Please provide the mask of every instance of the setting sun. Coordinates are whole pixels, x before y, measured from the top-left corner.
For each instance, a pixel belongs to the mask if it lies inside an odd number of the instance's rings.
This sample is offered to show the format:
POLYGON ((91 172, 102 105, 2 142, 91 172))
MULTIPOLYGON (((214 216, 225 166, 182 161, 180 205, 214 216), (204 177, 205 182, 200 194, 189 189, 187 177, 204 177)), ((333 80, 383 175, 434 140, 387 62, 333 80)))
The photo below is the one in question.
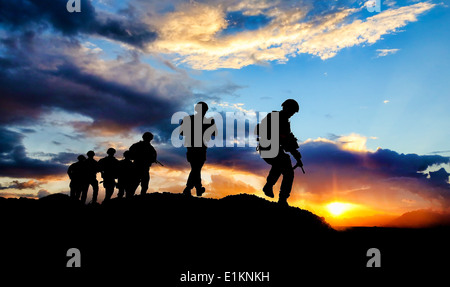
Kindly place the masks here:
POLYGON ((339 216, 353 207, 350 206, 352 205, 348 203, 334 202, 333 202, 328 204, 327 204, 326 208, 331 215, 336 217, 339 216))

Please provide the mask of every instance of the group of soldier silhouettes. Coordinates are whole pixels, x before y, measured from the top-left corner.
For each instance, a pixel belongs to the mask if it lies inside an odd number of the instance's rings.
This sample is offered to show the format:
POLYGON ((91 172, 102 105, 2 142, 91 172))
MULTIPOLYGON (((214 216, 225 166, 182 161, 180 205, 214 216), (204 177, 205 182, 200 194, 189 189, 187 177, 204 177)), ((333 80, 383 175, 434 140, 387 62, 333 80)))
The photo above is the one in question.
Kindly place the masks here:
MULTIPOLYGON (((87 193, 91 185, 93 190, 92 203, 97 203, 99 184, 97 178, 97 173, 101 173, 105 190, 105 197, 103 201, 109 201, 117 187, 118 191, 117 198, 132 198, 140 184, 141 188, 141 195, 146 195, 150 179, 150 168, 152 164, 157 163, 161 164, 157 159, 157 153, 151 142, 153 138, 153 133, 145 132, 142 137, 142 141, 136 143, 123 153, 123 159, 119 161, 115 156, 116 150, 112 148, 107 149, 107 156, 98 161, 94 160, 94 150, 86 153, 87 158, 83 155, 78 156, 78 161, 70 166, 67 172, 71 180, 70 185, 70 197, 85 203, 87 198, 87 193)), ((262 122, 270 122, 273 113, 278 113, 279 125, 279 143, 280 147, 276 156, 269 158, 263 158, 271 167, 266 183, 262 189, 265 195, 274 198, 273 187, 281 175, 283 175, 278 202, 283 205, 287 205, 287 200, 291 192, 294 176, 294 169, 299 166, 303 167, 296 137, 291 132, 289 119, 299 111, 299 105, 295 100, 289 99, 282 103, 282 111, 269 113, 262 122), (293 168, 288 152, 298 161, 293 168)), ((215 128, 214 119, 205 119, 205 115, 208 109, 207 103, 200 102, 195 105, 195 114, 184 118, 180 124, 190 122, 188 131, 190 135, 181 133, 185 138, 185 145, 187 149, 186 156, 191 168, 183 194, 191 197, 191 190, 195 187, 197 196, 201 196, 206 191, 201 182, 201 170, 206 161, 207 149, 205 131, 212 127, 215 128), (194 143, 194 135, 201 132, 202 141, 200 145, 194 143), (193 123, 200 123, 199 125, 193 123)), ((261 152, 265 148, 258 146, 257 150, 261 152)), ((272 124, 268 124, 269 129, 272 124)), ((186 129, 182 130, 186 134, 186 129)))
POLYGON ((92 186, 93 192, 92 199, 92 203, 96 203, 98 195, 99 185, 97 178, 97 173, 101 173, 105 190, 105 196, 104 201, 109 200, 113 194, 116 187, 118 188, 118 197, 122 198, 126 193, 126 197, 133 197, 138 186, 141 185, 141 194, 146 194, 148 188, 150 177, 149 173, 150 167, 153 163, 157 162, 157 155, 156 151, 150 142, 153 138, 153 133, 147 132, 142 135, 143 140, 133 144, 123 155, 125 159, 119 160, 114 157, 116 150, 112 148, 107 149, 107 156, 97 161, 94 158, 95 154, 94 151, 87 151, 87 158, 83 155, 78 156, 78 162, 71 164, 67 172, 71 180, 70 185, 70 197, 79 200, 85 204, 89 187, 92 186))

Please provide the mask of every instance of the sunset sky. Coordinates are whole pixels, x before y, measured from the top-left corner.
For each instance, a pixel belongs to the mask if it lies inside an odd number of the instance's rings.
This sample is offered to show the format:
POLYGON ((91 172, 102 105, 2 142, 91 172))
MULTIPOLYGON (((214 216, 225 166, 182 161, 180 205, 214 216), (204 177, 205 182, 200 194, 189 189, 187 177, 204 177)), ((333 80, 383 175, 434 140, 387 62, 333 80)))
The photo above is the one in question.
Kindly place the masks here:
MULTIPOLYGON (((161 1, 133 0, 81 0, 81 13, 68 13, 65 0, 0 0, 0 196, 38 198, 52 193, 69 192, 67 168, 81 154, 94 149, 99 160, 109 147, 116 147, 118 159, 130 145, 140 140, 144 130, 155 134, 153 143, 164 166, 151 167, 150 192, 182 192, 189 172, 184 148, 174 148, 169 140, 175 126, 169 120, 178 111, 193 113, 193 105, 200 100, 207 102, 211 112, 268 112, 281 109, 281 103, 288 98, 297 99, 301 111, 291 118, 291 127, 300 142, 306 173, 296 170, 294 186, 289 203, 324 217, 333 225, 377 225, 411 211, 426 209, 450 214, 450 56, 450 9, 445 1, 383 0, 380 12, 369 12, 366 7, 368 1, 259 0, 161 1)), ((203 169, 204 196, 218 198, 231 194, 248 193, 264 196, 261 190, 270 167, 257 154, 254 147, 209 148, 207 165, 203 169)), ((278 196, 279 182, 274 191, 278 196)), ((105 196, 100 188, 100 200, 105 196)))

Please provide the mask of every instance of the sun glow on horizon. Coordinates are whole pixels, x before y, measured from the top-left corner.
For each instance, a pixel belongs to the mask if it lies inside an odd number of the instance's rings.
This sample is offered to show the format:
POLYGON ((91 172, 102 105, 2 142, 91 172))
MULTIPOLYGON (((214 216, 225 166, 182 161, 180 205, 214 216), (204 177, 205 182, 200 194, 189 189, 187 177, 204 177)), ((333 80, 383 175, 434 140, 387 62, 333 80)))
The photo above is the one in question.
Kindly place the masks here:
POLYGON ((337 217, 343 214, 353 208, 352 205, 353 204, 338 202, 333 202, 326 205, 327 212, 328 211, 333 217, 337 217))

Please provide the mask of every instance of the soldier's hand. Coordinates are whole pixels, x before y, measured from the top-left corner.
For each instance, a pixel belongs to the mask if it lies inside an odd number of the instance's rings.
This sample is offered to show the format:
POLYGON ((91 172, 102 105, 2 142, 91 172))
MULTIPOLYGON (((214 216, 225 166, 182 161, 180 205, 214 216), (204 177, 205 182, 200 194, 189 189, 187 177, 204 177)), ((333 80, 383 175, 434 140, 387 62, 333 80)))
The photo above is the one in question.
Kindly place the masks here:
POLYGON ((300 158, 299 160, 297 160, 296 166, 295 164, 293 168, 294 170, 298 167, 300 167, 302 170, 303 174, 305 174, 305 170, 303 168, 303 164, 300 158))

